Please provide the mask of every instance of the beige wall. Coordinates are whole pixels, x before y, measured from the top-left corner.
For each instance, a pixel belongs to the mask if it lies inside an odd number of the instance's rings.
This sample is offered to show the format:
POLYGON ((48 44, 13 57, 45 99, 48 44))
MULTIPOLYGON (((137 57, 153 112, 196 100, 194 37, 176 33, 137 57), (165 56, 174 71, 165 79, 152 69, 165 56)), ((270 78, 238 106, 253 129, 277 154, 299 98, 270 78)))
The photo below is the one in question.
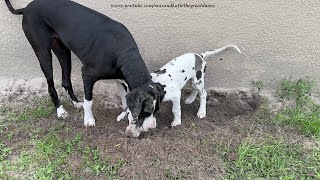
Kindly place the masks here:
MULTIPOLYGON (((153 3, 201 3, 214 4, 216 8, 167 8, 161 9, 143 8, 111 8, 111 4, 129 4, 133 2, 147 5, 151 1, 143 0, 137 1, 127 0, 123 1, 117 0, 104 1, 92 0, 76 0, 81 4, 101 12, 126 25, 136 39, 149 70, 154 70, 160 67, 173 58, 187 52, 199 52, 216 48, 231 43, 239 46, 243 52, 240 56, 231 50, 222 53, 208 62, 206 81, 207 88, 214 87, 228 88, 249 87, 252 80, 263 80, 269 88, 273 88, 282 79, 288 77, 299 78, 308 76, 320 82, 320 2, 316 0, 289 0, 285 1, 273 0, 243 0, 203 1, 195 2, 190 0, 178 1, 154 1, 153 3)), ((0 3, 0 78, 32 79, 43 76, 36 58, 21 29, 21 22, 22 16, 17 16, 10 14, 3 0, 0 3)), ((80 77, 80 63, 74 55, 74 77, 80 77)), ((23 7, 27 4, 28 0, 11 0, 15 8, 23 7)), ((54 60, 56 77, 60 75, 58 63, 54 60)))

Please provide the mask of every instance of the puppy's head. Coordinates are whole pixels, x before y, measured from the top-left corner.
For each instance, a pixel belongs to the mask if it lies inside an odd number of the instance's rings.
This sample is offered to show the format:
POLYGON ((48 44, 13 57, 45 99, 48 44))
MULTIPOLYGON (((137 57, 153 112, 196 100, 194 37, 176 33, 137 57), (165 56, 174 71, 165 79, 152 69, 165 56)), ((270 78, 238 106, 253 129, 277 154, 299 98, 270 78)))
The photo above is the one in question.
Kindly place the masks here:
POLYGON ((159 108, 159 106, 164 96, 164 86, 158 83, 153 83, 149 84, 143 85, 134 89, 126 96, 127 106, 128 107, 127 112, 129 123, 128 127, 126 129, 126 135, 132 137, 138 137, 141 132, 145 132, 152 128, 156 128, 156 120, 154 114, 159 108))

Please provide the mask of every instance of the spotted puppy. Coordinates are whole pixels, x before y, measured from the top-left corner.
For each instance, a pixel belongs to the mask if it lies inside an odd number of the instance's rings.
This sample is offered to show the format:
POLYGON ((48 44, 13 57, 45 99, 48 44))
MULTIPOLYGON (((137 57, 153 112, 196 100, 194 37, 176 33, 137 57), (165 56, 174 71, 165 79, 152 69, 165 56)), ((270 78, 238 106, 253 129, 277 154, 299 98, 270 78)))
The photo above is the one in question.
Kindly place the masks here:
MULTIPOLYGON (((164 86, 164 96, 162 101, 172 101, 173 105, 172 110, 174 118, 171 124, 172 127, 176 126, 181 124, 181 109, 180 104, 181 94, 181 90, 185 85, 187 81, 191 80, 191 84, 193 89, 189 97, 185 101, 186 104, 189 104, 193 102, 198 94, 200 98, 200 107, 197 114, 198 118, 204 118, 206 115, 206 99, 207 93, 204 87, 204 77, 206 69, 206 62, 207 58, 225 50, 229 48, 233 48, 241 53, 240 49, 234 45, 228 45, 212 51, 208 51, 201 54, 193 53, 188 53, 180 56, 172 60, 165 65, 157 71, 151 74, 153 82, 158 83, 164 86)), ((131 135, 135 136, 139 136, 141 131, 146 131, 146 129, 138 128, 131 126, 133 120, 130 115, 130 111, 128 109, 119 115, 117 119, 119 121, 124 118, 128 115, 129 125, 126 131, 131 131, 131 135)), ((125 97, 127 90, 126 86, 123 81, 118 86, 122 103, 122 107, 126 110, 126 101, 125 97)), ((156 120, 153 116, 145 120, 145 124, 152 124, 148 126, 156 128, 156 120)))

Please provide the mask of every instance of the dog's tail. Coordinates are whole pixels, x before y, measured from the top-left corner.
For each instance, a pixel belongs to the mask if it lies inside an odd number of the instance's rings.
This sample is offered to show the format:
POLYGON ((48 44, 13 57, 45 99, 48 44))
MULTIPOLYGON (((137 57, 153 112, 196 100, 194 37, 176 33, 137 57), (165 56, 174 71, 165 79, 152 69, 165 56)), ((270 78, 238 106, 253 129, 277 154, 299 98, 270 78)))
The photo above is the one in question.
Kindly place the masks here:
POLYGON ((211 51, 207 51, 203 53, 201 53, 201 57, 202 55, 203 59, 207 59, 209 57, 225 50, 229 48, 235 48, 233 49, 237 50, 237 52, 241 53, 240 49, 236 46, 234 45, 227 45, 225 46, 211 51))
POLYGON ((20 9, 14 9, 9 0, 5 0, 7 6, 11 13, 17 15, 22 15, 23 13, 24 8, 20 9))

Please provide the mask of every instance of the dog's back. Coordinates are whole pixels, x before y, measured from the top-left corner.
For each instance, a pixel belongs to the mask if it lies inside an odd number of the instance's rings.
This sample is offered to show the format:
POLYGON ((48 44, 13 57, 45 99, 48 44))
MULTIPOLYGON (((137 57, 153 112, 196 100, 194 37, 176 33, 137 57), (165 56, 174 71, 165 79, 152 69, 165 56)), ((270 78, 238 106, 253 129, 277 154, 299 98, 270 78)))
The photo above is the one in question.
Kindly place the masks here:
POLYGON ((35 0, 26 7, 23 13, 24 16, 23 21, 24 26, 46 26, 37 28, 47 28, 57 34, 66 46, 70 49, 82 60, 86 63, 86 59, 93 59, 101 58, 105 58, 105 54, 113 54, 122 51, 126 51, 123 49, 119 49, 122 43, 128 44, 131 47, 136 47, 136 44, 131 34, 121 23, 117 22, 102 14, 74 2, 67 0, 35 0), (104 45, 103 52, 101 52, 101 48, 92 48, 92 47, 104 45))

